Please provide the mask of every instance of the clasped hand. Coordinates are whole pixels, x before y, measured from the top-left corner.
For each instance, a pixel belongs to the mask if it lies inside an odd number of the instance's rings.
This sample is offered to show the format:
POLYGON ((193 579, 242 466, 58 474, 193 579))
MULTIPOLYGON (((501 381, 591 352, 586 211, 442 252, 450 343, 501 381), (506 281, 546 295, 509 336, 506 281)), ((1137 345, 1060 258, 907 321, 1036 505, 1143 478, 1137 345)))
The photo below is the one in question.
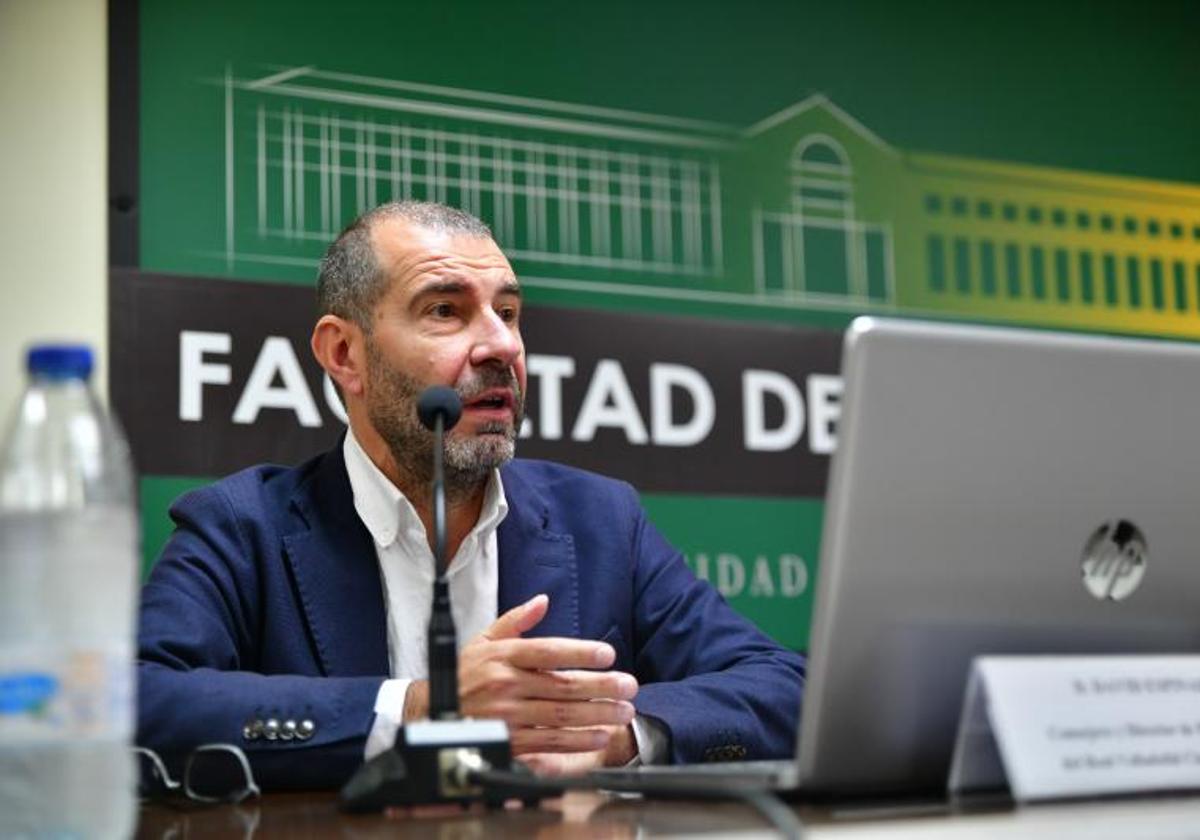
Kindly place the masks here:
MULTIPOLYGON (((546 616, 550 599, 541 594, 501 615, 489 628, 466 644, 460 653, 458 674, 460 707, 463 716, 502 719, 509 725, 513 754, 539 773, 552 774, 580 773, 595 766, 625 764, 637 753, 630 724, 636 713, 631 701, 639 689, 635 678, 629 674, 608 670, 615 662, 615 650, 605 642, 553 637, 522 638, 546 616)), ((409 720, 427 710, 427 685, 410 692, 405 717, 409 720)))

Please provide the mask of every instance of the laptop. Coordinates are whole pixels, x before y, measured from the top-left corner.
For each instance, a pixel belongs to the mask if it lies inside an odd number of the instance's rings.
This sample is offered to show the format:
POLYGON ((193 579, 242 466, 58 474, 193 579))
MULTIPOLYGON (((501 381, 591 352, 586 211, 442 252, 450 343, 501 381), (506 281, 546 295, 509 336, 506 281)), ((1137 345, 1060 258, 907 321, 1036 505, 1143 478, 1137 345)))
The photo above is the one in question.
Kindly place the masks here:
POLYGON ((793 761, 604 770, 595 778, 655 791, 728 792, 731 788, 800 789, 806 794, 877 795, 944 792, 970 662, 977 654, 1197 652, 1200 644, 1200 345, 1170 342, 859 317, 846 332, 842 364, 844 386, 838 448, 832 459, 797 753, 793 761))

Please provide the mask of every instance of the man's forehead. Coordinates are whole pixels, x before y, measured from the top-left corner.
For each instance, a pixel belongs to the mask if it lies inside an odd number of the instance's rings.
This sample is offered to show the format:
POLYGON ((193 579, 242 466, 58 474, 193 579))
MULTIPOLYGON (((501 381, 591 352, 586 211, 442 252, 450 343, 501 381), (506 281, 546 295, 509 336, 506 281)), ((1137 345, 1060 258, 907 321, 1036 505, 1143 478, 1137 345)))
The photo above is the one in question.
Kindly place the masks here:
POLYGON ((382 268, 395 279, 401 276, 411 280, 427 271, 436 271, 442 267, 467 271, 503 271, 511 277, 512 271, 504 254, 490 237, 427 227, 402 219, 382 219, 371 227, 372 243, 382 268))

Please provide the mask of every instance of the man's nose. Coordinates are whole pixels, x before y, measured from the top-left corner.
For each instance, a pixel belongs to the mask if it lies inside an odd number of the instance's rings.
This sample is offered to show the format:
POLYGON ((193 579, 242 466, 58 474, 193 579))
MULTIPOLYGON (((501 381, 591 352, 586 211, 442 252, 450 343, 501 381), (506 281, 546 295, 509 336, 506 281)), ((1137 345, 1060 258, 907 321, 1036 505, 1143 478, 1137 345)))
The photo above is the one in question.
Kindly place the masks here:
POLYGON ((505 321, 494 311, 489 309, 477 320, 477 331, 471 353, 471 363, 476 366, 491 363, 497 363, 506 367, 514 363, 523 351, 523 345, 519 334, 513 326, 505 321))

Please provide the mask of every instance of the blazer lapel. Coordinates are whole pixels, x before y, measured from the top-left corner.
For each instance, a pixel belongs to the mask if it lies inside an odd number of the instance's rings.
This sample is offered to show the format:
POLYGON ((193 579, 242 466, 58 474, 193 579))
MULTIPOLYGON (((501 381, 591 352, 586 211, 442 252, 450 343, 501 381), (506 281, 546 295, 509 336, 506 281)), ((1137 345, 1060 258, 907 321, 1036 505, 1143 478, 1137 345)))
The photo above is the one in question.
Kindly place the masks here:
POLYGON ((291 499, 297 529, 283 538, 284 549, 324 675, 332 676, 385 675, 389 673, 385 606, 377 555, 371 537, 354 510, 352 494, 340 444, 324 456, 311 477, 296 490, 291 499))
POLYGON ((548 594, 551 606, 546 617, 526 635, 580 637, 578 578, 573 535, 550 531, 549 506, 538 490, 524 478, 517 462, 502 469, 502 480, 510 511, 497 530, 499 587, 498 608, 501 614, 538 594, 548 594))

